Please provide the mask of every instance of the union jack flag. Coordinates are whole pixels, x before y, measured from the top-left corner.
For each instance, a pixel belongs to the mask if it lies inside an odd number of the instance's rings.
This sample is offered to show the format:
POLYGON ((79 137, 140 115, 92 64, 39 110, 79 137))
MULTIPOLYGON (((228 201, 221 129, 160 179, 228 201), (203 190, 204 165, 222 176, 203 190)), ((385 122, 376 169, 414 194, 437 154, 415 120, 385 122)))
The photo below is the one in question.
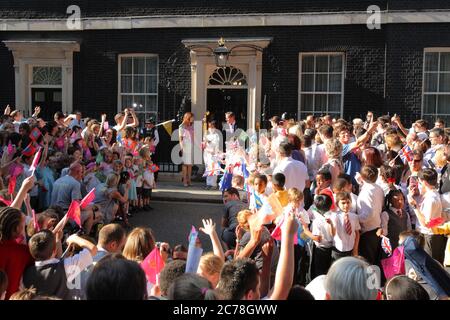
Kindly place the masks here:
POLYGON ((390 241, 390 239, 384 236, 382 236, 381 242, 381 246, 385 253, 389 256, 392 254, 392 247, 390 241))
POLYGON ((405 145, 399 152, 398 154, 404 163, 406 164, 411 161, 413 160, 413 152, 409 146, 407 145, 405 145))

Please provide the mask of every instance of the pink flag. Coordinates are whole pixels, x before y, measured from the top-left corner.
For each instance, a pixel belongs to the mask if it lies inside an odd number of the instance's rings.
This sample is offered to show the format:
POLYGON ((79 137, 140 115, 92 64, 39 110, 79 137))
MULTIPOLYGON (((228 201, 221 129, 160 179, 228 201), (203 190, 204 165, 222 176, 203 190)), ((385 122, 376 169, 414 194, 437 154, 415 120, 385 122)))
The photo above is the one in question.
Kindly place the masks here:
POLYGON ((14 151, 10 140, 7 147, 7 151, 8 155, 11 155, 14 151))
POLYGON ((140 264, 146 275, 149 282, 153 284, 157 284, 157 279, 161 271, 164 267, 164 262, 160 254, 159 248, 155 247, 147 257, 140 264))
POLYGON ((40 159, 42 151, 42 148, 39 148, 37 153, 36 154, 30 167, 30 171, 32 171, 36 170, 36 169, 39 164, 40 159))
POLYGON ((13 176, 10 177, 8 185, 8 192, 11 196, 14 193, 16 185, 17 178, 18 177, 13 175, 13 176))
POLYGON ((403 275, 405 274, 405 263, 404 248, 405 247, 401 246, 395 249, 391 257, 384 259, 381 260, 381 265, 383 269, 386 279, 389 279, 395 276, 400 274, 403 275))
MULTIPOLYGON (((285 218, 284 214, 281 219, 272 232, 271 235, 273 239, 280 241, 282 240, 282 232, 281 227, 283 226, 285 218)), ((294 244, 298 244, 298 239, 297 234, 295 234, 293 240, 294 238, 294 244)))
POLYGON ((441 217, 433 219, 431 219, 426 225, 427 228, 433 228, 438 226, 444 223, 445 221, 445 219, 441 217))
POLYGON ((37 218, 35 212, 34 208, 33 210, 32 208, 33 225, 36 232, 40 231, 40 229, 37 218))
POLYGON ((23 169, 24 168, 20 165, 15 165, 13 170, 12 171, 11 175, 15 177, 18 177, 21 173, 22 175, 23 169))
POLYGON ((69 208, 67 212, 67 218, 74 220, 81 228, 81 212, 79 203, 75 200, 72 200, 72 201, 69 208))
POLYGON ((4 202, 3 203, 7 205, 5 206, 10 206, 12 203, 12 201, 5 199, 4 198, 0 196, 0 202, 4 202))
POLYGON ((83 209, 85 209, 93 200, 94 202, 95 197, 95 193, 96 189, 94 188, 81 200, 80 204, 80 208, 83 209))

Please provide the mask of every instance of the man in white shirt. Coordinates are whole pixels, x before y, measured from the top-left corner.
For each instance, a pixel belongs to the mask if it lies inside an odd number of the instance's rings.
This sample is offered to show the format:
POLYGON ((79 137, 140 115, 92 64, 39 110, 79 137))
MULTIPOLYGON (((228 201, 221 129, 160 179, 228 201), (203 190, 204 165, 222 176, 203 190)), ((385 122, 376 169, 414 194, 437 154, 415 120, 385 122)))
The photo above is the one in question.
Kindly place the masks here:
POLYGON ((424 235, 425 241, 425 245, 424 249, 428 254, 441 263, 443 263, 446 243, 446 236, 433 234, 432 230, 426 226, 431 220, 443 217, 443 209, 440 197, 440 195, 437 190, 437 172, 433 169, 426 168, 419 173, 419 195, 409 194, 408 199, 410 205, 413 209, 418 221, 419 227, 419 231, 424 235))
POLYGON ((305 187, 309 188, 310 182, 306 166, 300 161, 294 160, 291 156, 292 150, 290 144, 284 142, 280 144, 277 154, 277 158, 279 159, 275 168, 273 174, 280 173, 284 174, 286 179, 285 186, 286 189, 294 188, 294 187, 301 191, 305 190, 305 187))
POLYGON ((381 257, 381 250, 380 239, 376 233, 381 226, 381 215, 384 203, 384 192, 382 188, 376 184, 375 185, 378 175, 378 169, 373 166, 366 166, 361 169, 361 175, 363 182, 357 201, 357 211, 361 228, 361 233, 359 247, 359 254, 368 260, 369 264, 378 265, 381 257))
POLYGON ((82 121, 82 116, 81 112, 77 111, 76 110, 75 114, 70 115, 66 118, 65 122, 71 120, 69 127, 71 129, 76 126, 80 127, 81 129, 85 129, 86 126, 83 120, 82 121))

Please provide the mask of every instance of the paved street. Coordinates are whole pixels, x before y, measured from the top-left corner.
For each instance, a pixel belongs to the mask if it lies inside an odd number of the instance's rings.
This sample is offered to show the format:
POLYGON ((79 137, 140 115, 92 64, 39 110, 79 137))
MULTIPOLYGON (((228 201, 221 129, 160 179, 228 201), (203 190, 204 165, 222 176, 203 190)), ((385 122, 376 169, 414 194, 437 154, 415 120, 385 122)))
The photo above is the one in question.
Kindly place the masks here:
MULTIPOLYGON (((153 201, 150 205, 155 209, 148 212, 140 212, 136 214, 130 219, 130 223, 133 227, 142 226, 150 227, 154 232, 157 241, 164 241, 169 243, 172 247, 178 244, 183 244, 187 246, 187 240, 192 224, 198 229, 202 225, 201 218, 212 218, 216 223, 216 230, 220 233, 220 222, 223 205, 220 204, 183 202, 175 202, 153 201)), ((199 234, 205 251, 211 251, 212 249, 209 237, 202 233, 199 234)))

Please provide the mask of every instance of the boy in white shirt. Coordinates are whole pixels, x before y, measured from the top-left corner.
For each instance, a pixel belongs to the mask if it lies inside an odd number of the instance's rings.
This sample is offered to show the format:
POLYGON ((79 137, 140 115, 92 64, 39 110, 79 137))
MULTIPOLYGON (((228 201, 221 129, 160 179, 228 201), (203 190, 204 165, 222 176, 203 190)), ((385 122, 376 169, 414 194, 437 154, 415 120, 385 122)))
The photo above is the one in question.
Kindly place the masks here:
POLYGON ((318 276, 327 273, 332 261, 331 259, 331 255, 333 244, 333 236, 335 233, 335 229, 330 218, 331 216, 330 209, 332 205, 332 200, 330 196, 323 194, 316 196, 314 200, 314 207, 312 210, 314 215, 314 219, 312 223, 312 231, 309 230, 306 223, 302 223, 305 234, 314 241, 314 246, 311 265, 311 278, 313 279, 318 276))
POLYGON ((358 216, 354 213, 350 211, 352 203, 350 194, 346 192, 341 192, 336 195, 336 202, 339 210, 331 213, 331 220, 335 226, 334 245, 332 255, 332 260, 335 261, 346 256, 358 256, 358 248, 360 233, 359 235, 360 226, 358 216))
POLYGON ((419 231, 424 235, 425 241, 425 245, 424 250, 436 260, 442 264, 444 259, 446 240, 445 236, 436 234, 426 225, 433 219, 443 217, 443 210, 440 195, 437 190, 437 184, 438 176, 436 170, 426 168, 419 173, 419 195, 415 194, 411 189, 408 196, 408 200, 410 205, 413 209, 418 221, 419 231))

